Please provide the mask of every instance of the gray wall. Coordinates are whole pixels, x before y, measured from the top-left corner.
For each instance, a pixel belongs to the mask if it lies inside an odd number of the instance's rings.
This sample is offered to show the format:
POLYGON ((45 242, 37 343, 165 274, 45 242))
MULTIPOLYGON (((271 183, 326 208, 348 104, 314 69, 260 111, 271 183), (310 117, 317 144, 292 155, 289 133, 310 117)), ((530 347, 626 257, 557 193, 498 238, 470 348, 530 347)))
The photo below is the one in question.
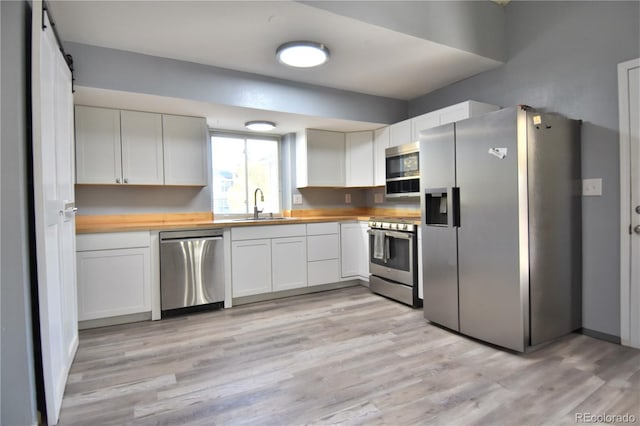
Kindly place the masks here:
POLYGON ((30 142, 27 89, 28 79, 27 57, 29 53, 31 12, 28 3, 21 1, 1 1, 0 5, 1 25, 1 171, 1 310, 1 407, 0 424, 9 426, 36 424, 36 414, 33 351, 31 323, 28 217, 27 147, 30 142))
POLYGON ((411 101, 409 107, 410 117, 468 99, 472 99, 504 106, 524 104, 560 113, 571 118, 584 120, 582 131, 582 158, 583 178, 603 178, 603 196, 583 198, 583 328, 616 336, 620 335, 619 268, 619 165, 617 64, 640 56, 639 2, 554 2, 514 1, 505 6, 506 16, 508 61, 504 66, 465 80, 411 101))

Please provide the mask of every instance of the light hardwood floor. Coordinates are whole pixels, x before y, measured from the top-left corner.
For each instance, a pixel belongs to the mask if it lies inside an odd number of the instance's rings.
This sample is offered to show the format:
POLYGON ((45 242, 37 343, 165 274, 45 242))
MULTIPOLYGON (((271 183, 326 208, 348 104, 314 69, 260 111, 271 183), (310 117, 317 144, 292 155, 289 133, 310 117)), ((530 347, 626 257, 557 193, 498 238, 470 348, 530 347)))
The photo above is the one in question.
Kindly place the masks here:
POLYGON ((539 425, 576 424, 576 413, 635 415, 640 425, 640 351, 574 333, 532 354, 516 355, 427 324, 419 311, 372 294, 365 287, 353 287, 158 321, 81 331, 79 349, 68 380, 60 420, 61 425, 141 424, 254 425, 341 424, 430 425, 539 425))

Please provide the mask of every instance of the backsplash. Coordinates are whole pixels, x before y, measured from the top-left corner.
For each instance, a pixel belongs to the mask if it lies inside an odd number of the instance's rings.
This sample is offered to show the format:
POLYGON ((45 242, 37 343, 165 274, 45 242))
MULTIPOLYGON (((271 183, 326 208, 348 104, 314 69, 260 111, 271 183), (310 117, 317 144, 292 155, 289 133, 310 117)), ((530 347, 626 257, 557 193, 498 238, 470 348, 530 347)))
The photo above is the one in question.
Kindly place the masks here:
POLYGON ((205 187, 159 186, 128 186, 124 185, 114 186, 86 185, 76 185, 75 190, 76 203, 79 215, 100 215, 123 214, 154 213, 200 212, 211 211, 211 201, 210 186, 205 187))

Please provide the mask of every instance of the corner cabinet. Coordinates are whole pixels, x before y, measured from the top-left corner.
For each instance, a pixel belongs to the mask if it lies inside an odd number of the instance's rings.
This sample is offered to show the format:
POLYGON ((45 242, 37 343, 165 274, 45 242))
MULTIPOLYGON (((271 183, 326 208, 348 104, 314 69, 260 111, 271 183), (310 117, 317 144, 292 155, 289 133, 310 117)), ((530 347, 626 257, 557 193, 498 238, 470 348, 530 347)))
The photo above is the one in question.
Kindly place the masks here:
POLYGON ((92 234, 81 234, 76 237, 78 298, 78 321, 84 321, 147 312, 151 312, 151 289, 150 236, 149 232, 124 232, 120 233, 92 234))
POLYGON ((311 187, 345 187, 345 134, 341 132, 307 129, 296 134, 296 184, 298 188, 311 187))
POLYGON ((385 151, 390 145, 390 128, 387 126, 374 131, 374 150, 373 154, 374 166, 374 186, 384 186, 386 182, 386 160, 385 151))
POLYGON ((175 185, 204 186, 208 185, 207 154, 207 137, 205 118, 179 116, 145 112, 121 110, 77 105, 75 109, 76 165, 76 183, 81 184, 175 185))
POLYGON ((365 222, 356 222, 354 223, 341 223, 340 228, 341 254, 341 275, 343 279, 349 279, 358 278, 364 281, 369 281, 369 249, 368 224, 365 222))

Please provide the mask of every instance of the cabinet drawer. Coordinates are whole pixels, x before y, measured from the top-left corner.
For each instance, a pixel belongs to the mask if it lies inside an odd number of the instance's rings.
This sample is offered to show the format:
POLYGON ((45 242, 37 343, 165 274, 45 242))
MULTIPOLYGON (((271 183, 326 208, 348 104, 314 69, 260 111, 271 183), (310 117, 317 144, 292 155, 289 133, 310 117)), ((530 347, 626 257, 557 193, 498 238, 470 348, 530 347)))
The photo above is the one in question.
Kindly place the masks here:
POLYGON ((312 235, 333 234, 339 234, 339 226, 337 222, 328 222, 326 223, 313 223, 307 224, 307 235, 312 235))
POLYGON ((275 225, 257 226, 232 228, 231 233, 232 240, 249 240, 254 239, 277 238, 304 236, 306 235, 306 224, 292 224, 290 225, 275 225))
POLYGON ((76 236, 76 252, 96 250, 106 250, 127 248, 146 247, 150 247, 150 233, 145 230, 140 232, 122 232, 91 234, 80 234, 76 236))
POLYGON ((339 259, 340 255, 339 235, 335 234, 336 235, 311 235, 307 237, 307 248, 308 262, 332 259, 339 259))
POLYGON ((308 286, 326 284, 340 281, 340 265, 338 259, 333 259, 331 260, 327 260, 312 262, 307 263, 308 276, 308 286))

